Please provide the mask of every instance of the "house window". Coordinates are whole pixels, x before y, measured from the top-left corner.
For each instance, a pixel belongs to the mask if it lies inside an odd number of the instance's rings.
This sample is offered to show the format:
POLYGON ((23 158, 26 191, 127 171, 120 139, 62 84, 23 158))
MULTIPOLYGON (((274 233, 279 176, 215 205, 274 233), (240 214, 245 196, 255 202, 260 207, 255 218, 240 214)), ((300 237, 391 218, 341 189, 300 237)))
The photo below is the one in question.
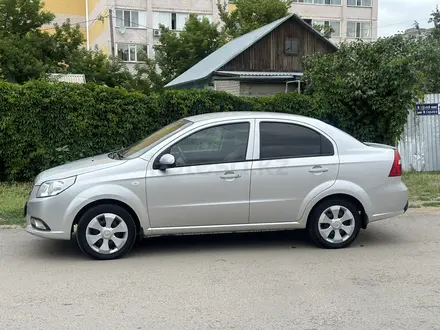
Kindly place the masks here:
POLYGON ((350 6, 370 7, 372 6, 372 0, 347 0, 347 5, 350 6))
POLYGON ((298 54, 299 48, 299 41, 296 39, 286 39, 285 41, 284 50, 285 54, 296 55, 298 54))
POLYGON ((132 44, 117 44, 117 55, 120 60, 127 62, 137 62, 140 51, 144 51, 147 55, 148 53, 148 46, 144 45, 132 44))
MULTIPOLYGON (((321 27, 325 30, 328 30, 330 27, 332 30, 330 37, 340 37, 341 33, 341 22, 339 21, 331 21, 317 20, 313 20, 312 22, 312 26, 316 26, 317 25, 321 27)), ((323 32, 325 31, 320 31, 323 32)))
POLYGON ((116 9, 116 27, 117 27, 140 28, 145 29, 146 27, 146 13, 143 11, 132 11, 128 10, 116 9))
POLYGON ((343 1, 339 0, 293 0, 294 3, 299 3, 312 4, 331 5, 341 5, 343 1))
POLYGON ((371 23, 369 22, 347 22, 347 37, 350 38, 371 38, 371 23))

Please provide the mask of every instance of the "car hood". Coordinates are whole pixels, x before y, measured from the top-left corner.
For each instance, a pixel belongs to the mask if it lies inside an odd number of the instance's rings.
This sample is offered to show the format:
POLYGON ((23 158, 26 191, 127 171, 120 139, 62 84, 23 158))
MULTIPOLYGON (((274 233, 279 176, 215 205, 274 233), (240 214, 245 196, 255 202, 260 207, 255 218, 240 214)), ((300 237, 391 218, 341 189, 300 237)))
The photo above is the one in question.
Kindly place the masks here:
POLYGON ((40 185, 44 182, 50 180, 61 179, 69 177, 83 174, 104 169, 123 164, 127 160, 119 160, 111 159, 106 153, 101 155, 95 156, 71 162, 47 170, 41 173, 37 176, 35 181, 35 185, 40 185))

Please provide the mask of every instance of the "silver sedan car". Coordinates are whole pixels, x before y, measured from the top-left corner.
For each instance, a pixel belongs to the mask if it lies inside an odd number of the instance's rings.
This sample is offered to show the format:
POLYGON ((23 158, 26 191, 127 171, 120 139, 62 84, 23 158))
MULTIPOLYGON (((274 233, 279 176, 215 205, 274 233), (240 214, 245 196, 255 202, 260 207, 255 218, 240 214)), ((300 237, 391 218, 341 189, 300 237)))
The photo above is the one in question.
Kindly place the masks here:
POLYGON ((75 237, 80 247, 88 256, 98 259, 114 259, 128 253, 137 239, 159 235, 278 230, 307 229, 311 238, 318 246, 326 248, 341 248, 349 246, 356 238, 361 228, 365 228, 371 222, 404 214, 408 207, 408 191, 401 179, 402 170, 399 152, 391 146, 361 142, 340 130, 321 121, 307 117, 275 113, 245 112, 227 112, 200 115, 176 121, 126 149, 73 162, 47 170, 38 175, 25 207, 28 232, 40 237, 67 240, 75 237))

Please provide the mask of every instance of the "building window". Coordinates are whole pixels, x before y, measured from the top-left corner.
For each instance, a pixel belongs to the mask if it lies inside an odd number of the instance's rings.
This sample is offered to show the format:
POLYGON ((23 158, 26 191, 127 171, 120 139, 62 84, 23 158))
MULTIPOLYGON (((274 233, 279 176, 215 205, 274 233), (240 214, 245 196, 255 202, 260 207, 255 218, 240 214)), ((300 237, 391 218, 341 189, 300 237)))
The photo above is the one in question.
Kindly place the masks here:
POLYGON ((175 13, 171 13, 171 28, 172 30, 176 30, 177 28, 177 14, 175 13))
POLYGON ((297 55, 299 51, 299 41, 296 39, 286 39, 285 42, 284 50, 285 54, 293 55, 297 55))
POLYGON ((371 7, 372 5, 372 0, 347 0, 347 5, 350 6, 356 6, 367 7, 371 7))
POLYGON ((117 44, 117 55, 120 60, 127 62, 136 62, 139 60, 138 58, 140 51, 144 51, 147 55, 148 53, 148 46, 146 45, 130 44, 117 44))
POLYGON ((319 31, 323 33, 330 28, 332 29, 332 31, 330 35, 330 37, 340 37, 341 33, 341 22, 339 21, 332 21, 316 20, 312 20, 312 26, 317 26, 317 25, 323 28, 325 30, 323 31, 319 31))
MULTIPOLYGON (((183 31, 187 20, 189 17, 189 13, 182 13, 160 12, 153 12, 153 29, 159 29, 161 25, 162 25, 171 30, 179 31, 183 31)), ((206 18, 212 23, 212 15, 208 15, 198 14, 197 17, 200 21, 206 18)))
POLYGON ((343 1, 339 0, 293 0, 294 3, 299 3, 312 4, 331 5, 341 5, 343 1))
POLYGON ((371 23, 369 22, 347 22, 347 37, 350 38, 371 38, 371 23))
POLYGON ((143 11, 132 11, 128 10, 116 9, 116 27, 140 28, 146 29, 146 13, 143 11))

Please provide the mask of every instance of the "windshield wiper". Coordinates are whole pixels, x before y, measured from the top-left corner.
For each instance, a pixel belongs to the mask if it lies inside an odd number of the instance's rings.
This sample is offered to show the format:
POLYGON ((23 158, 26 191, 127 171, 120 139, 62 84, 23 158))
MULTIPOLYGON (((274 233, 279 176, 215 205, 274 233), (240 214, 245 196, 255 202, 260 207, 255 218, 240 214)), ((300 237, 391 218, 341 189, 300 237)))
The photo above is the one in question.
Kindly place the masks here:
POLYGON ((110 152, 108 156, 112 159, 116 159, 120 160, 124 158, 124 155, 122 154, 122 150, 118 150, 116 151, 110 152))

